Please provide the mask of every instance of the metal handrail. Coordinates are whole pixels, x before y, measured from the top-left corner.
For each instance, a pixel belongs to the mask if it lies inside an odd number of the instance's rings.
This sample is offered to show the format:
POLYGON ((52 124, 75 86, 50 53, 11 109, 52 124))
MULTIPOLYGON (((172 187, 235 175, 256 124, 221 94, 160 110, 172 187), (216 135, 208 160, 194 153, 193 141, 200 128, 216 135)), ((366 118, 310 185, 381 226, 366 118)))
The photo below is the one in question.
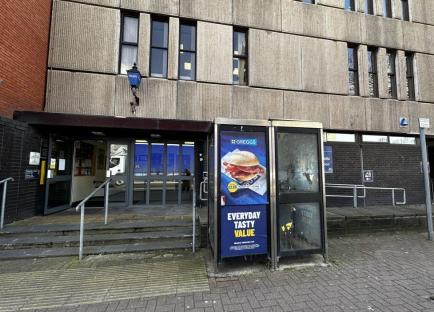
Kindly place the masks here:
POLYGON ((105 216, 105 220, 104 222, 106 226, 108 222, 108 210, 109 188, 109 183, 111 182, 112 178, 107 178, 106 181, 99 186, 93 191, 75 207, 77 212, 80 208, 81 210, 80 227, 80 239, 79 256, 79 260, 82 260, 83 255, 83 251, 84 229, 84 217, 85 205, 88 200, 92 197, 101 189, 105 186, 104 202, 105 216))
POLYGON ((393 206, 400 205, 406 205, 406 188, 380 187, 371 187, 363 185, 351 184, 325 184, 326 188, 350 189, 353 190, 353 194, 351 195, 326 194, 326 197, 345 198, 353 198, 353 207, 357 209, 358 201, 357 203, 358 198, 366 199, 367 194, 366 190, 390 190, 392 193, 392 202, 393 206), (395 200, 395 191, 403 191, 403 201, 399 202, 395 200), (363 195, 359 195, 358 192, 359 188, 363 190, 363 195))
POLYGON ((13 181, 15 180, 11 177, 10 177, 0 181, 0 185, 3 184, 4 184, 2 197, 1 209, 0 226, 0 231, 2 231, 3 230, 4 222, 5 207, 6 201, 7 189, 7 185, 9 181, 13 181))

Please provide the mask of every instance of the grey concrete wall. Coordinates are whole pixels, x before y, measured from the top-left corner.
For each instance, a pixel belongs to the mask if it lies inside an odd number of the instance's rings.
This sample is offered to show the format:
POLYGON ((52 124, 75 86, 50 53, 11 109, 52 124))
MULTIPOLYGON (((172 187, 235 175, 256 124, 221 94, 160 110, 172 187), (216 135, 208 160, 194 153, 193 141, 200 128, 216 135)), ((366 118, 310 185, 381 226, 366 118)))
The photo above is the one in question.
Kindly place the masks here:
MULTIPOLYGON (((132 113, 130 103, 133 99, 126 76, 64 72, 54 70, 49 72, 47 99, 45 110, 49 112, 101 115, 191 120, 212 120, 217 117, 238 118, 255 118, 259 119, 274 118, 297 119, 321 121, 326 129, 341 130, 378 131, 414 134, 418 133, 418 117, 434 118, 434 105, 426 103, 324 94, 293 91, 289 91, 194 82, 166 80, 162 79, 144 78, 139 89, 140 104, 135 115, 132 113), (410 124, 409 128, 399 128, 399 117, 409 117, 410 124)), ((434 129, 430 129, 430 134, 434 134, 434 129)))
POLYGON ((120 8, 125 9, 139 11, 154 13, 162 14, 175 15, 179 15, 179 0, 120 0, 120 8))
POLYGON ((180 5, 180 15, 184 17, 211 21, 230 24, 232 23, 232 0, 215 0, 211 1, 207 0, 181 0, 180 5))
POLYGON ((139 21, 139 34, 138 55, 137 66, 139 70, 143 76, 149 76, 149 72, 150 46, 150 36, 151 22, 150 15, 145 13, 141 13, 139 21))
POLYGON ((72 2, 54 1, 53 14, 53 21, 51 31, 51 39, 48 67, 50 67, 110 73, 116 73, 118 69, 119 53, 120 21, 120 11, 118 10, 81 4, 72 2))
POLYGON ((427 102, 434 102, 434 55, 416 54, 415 57, 416 61, 417 71, 416 83, 418 87, 418 91, 417 98, 418 101, 427 102))
POLYGON ((202 22, 198 22, 197 25, 197 80, 200 81, 220 83, 231 84, 232 80, 233 41, 232 43, 233 30, 231 26, 202 22))
POLYGON ((434 2, 431 0, 412 0, 414 1, 409 1, 411 21, 428 24, 433 25, 434 25, 434 2))
POLYGON ((280 31, 281 29, 282 14, 281 9, 281 0, 233 0, 233 22, 235 25, 239 25, 264 29, 276 30, 280 31))

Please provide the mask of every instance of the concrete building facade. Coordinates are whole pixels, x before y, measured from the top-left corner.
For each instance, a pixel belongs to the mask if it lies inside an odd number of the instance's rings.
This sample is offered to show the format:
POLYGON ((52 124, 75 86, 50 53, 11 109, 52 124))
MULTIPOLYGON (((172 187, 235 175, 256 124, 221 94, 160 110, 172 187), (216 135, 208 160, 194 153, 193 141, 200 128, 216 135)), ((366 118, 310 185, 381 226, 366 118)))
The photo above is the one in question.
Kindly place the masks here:
MULTIPOLYGON (((175 202, 182 203, 185 181, 191 181, 190 174, 196 177, 196 189, 206 168, 206 137, 213 120, 218 117, 245 119, 296 119, 318 121, 324 125, 326 143, 332 150, 333 167, 326 174, 326 183, 365 184, 381 187, 399 187, 407 189, 407 202, 411 204, 423 203, 423 182, 419 164, 418 117, 434 118, 434 13, 434 5, 431 0, 214 0, 54 0, 52 7, 44 113, 17 112, 14 118, 27 123, 39 131, 41 138, 40 188, 45 192, 44 205, 35 213, 50 213, 79 201, 94 189, 96 181, 105 179, 104 171, 120 165, 108 163, 123 149, 126 163, 120 172, 121 202, 128 206, 154 202, 165 205, 171 201, 169 184, 183 185, 175 202), (135 107, 126 72, 134 63, 142 74, 142 82, 138 89, 139 105, 135 107), (153 166, 154 149, 162 145, 161 171, 153 166), (189 166, 183 163, 184 147, 194 149, 189 166), (135 185, 144 185, 145 195, 136 200, 135 185), (374 181, 365 181, 363 175, 366 170, 374 172, 374 181), (155 193, 156 185, 162 185, 162 195, 155 193), (168 160, 180 156, 171 168, 168 160), (169 176, 169 167, 178 173, 169 176), (147 151, 138 153, 145 144, 147 151), (60 199, 56 194, 69 194, 60 199), (145 164, 138 161, 141 156, 145 164)), ((390 194, 371 192, 365 200, 374 205, 390 204, 390 194)), ((329 205, 352 205, 351 201, 331 197, 329 205)), ((434 136, 434 129, 427 132, 434 136)))

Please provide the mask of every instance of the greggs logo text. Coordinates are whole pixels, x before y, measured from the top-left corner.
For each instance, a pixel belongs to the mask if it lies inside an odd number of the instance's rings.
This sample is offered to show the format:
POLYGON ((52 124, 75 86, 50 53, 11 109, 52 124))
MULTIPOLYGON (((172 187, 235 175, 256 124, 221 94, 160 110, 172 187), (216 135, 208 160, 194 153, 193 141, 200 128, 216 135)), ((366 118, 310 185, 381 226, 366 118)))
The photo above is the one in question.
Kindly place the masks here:
POLYGON ((257 139, 255 138, 248 138, 246 139, 232 139, 231 142, 232 145, 245 145, 256 146, 257 144, 257 139))

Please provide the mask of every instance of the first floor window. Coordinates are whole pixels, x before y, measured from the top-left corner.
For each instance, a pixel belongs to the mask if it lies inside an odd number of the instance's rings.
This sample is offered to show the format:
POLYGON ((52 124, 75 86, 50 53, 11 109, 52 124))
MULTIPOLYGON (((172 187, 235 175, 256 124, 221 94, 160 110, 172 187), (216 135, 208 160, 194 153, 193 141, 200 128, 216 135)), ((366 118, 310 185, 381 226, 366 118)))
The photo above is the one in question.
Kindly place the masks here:
POLYGON ((239 30, 233 32, 233 84, 244 85, 248 84, 247 76, 248 56, 248 50, 247 31, 239 30))
POLYGON ((179 78, 183 80, 196 80, 196 25, 192 23, 185 23, 181 23, 180 28, 179 58, 179 78))
POLYGON ((391 18, 392 16, 392 5, 391 0, 384 0, 383 5, 383 16, 391 18))
POLYGON ((374 97, 378 97, 378 87, 377 66, 377 53, 378 49, 373 47, 368 47, 368 60, 369 90, 369 96, 374 97))
POLYGON ((408 0, 401 0, 402 14, 402 20, 407 21, 409 21, 409 7, 408 0))
POLYGON ((153 19, 151 27, 151 47, 150 68, 150 72, 152 77, 167 78, 168 47, 168 43, 169 27, 167 19, 153 19))
POLYGON ((345 10, 351 11, 355 11, 355 0, 343 0, 345 1, 344 6, 345 10))
POLYGON ((351 95, 355 96, 359 95, 359 90, 358 69, 358 56, 357 52, 358 48, 356 45, 351 45, 349 44, 347 49, 348 55, 348 63, 349 85, 349 95, 351 95))
POLYGON ((388 93, 391 98, 397 98, 397 92, 396 71, 396 64, 395 66, 396 58, 396 51, 388 50, 387 49, 386 56, 387 54, 388 66, 388 72, 387 70, 388 78, 388 93))
POLYGON ((126 74, 128 69, 129 69, 137 62, 138 40, 138 25, 139 21, 138 17, 134 16, 127 15, 123 15, 122 20, 121 45, 120 70, 119 68, 120 74, 126 74))
POLYGON ((415 100, 415 93, 414 72, 414 53, 409 52, 405 54, 406 62, 406 86, 407 96, 409 100, 415 100))
POLYGON ((374 13, 374 7, 373 0, 364 0, 366 1, 365 4, 365 13, 368 14, 373 15, 374 13))

